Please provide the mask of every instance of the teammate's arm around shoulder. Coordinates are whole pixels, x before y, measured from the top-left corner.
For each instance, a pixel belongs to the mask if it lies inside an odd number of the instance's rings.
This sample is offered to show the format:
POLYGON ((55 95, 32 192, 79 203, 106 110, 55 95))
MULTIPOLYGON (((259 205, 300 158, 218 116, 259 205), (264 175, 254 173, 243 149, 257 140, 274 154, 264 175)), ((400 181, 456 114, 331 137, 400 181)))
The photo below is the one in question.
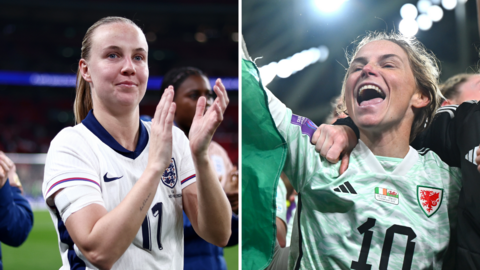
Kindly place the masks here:
POLYGON ((113 265, 123 254, 134 239, 143 221, 155 195, 162 174, 169 164, 172 154, 172 132, 173 122, 176 106, 173 102, 173 89, 167 89, 161 99, 152 120, 149 154, 147 167, 138 181, 119 205, 109 212, 101 204, 91 204, 70 215, 65 222, 68 231, 73 241, 90 263, 101 269, 110 269, 113 265))
POLYGON ((213 89, 217 95, 216 100, 204 115, 206 103, 205 97, 201 97, 198 101, 196 111, 189 134, 190 143, 190 147, 195 168, 197 181, 185 188, 182 192, 184 210, 198 235, 207 241, 218 246, 226 246, 231 234, 231 217, 232 215, 230 205, 219 180, 208 156, 207 152, 209 144, 217 127, 218 127, 223 119, 223 114, 229 102, 225 88, 218 78, 213 89))

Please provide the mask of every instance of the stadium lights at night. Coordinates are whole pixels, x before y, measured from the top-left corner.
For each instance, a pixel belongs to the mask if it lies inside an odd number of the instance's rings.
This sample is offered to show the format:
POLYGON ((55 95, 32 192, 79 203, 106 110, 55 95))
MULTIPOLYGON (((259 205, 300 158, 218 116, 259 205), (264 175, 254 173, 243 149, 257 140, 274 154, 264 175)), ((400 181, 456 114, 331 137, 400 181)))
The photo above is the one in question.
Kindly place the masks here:
POLYGON ((430 1, 426 0, 421 0, 419 1, 418 1, 417 5, 418 11, 421 13, 425 13, 423 14, 427 13, 428 9, 432 4, 430 1))
POLYGON ((452 10, 456 7, 457 3, 457 0, 442 0, 442 6, 447 10, 452 10))
POLYGON ((433 5, 428 9, 427 14, 432 21, 435 22, 439 22, 443 17, 443 11, 439 6, 433 5))
POLYGON ((330 0, 314 0, 314 3, 320 11, 325 13, 329 13, 337 11, 341 7, 344 2, 349 1, 347 0, 338 0, 334 1, 330 0))
POLYGON ((418 31, 419 28, 416 20, 414 19, 404 19, 400 22, 399 26, 399 30, 403 35, 408 36, 410 37, 415 35, 418 31))
POLYGON ((323 45, 319 47, 314 47, 295 54, 293 56, 283 59, 278 62, 273 62, 259 68, 260 74, 264 85, 268 84, 277 76, 281 78, 286 78, 292 75, 308 66, 317 62, 324 62, 328 58, 329 52, 328 48, 323 45))
POLYGON ((399 29, 402 34, 406 36, 412 36, 416 34, 420 30, 425 31, 429 30, 434 22, 439 22, 443 17, 444 13, 443 9, 448 10, 452 10, 456 8, 458 4, 464 4, 469 0, 419 0, 416 6, 410 3, 405 4, 401 7, 400 12, 402 19, 399 25, 399 29))
POLYGON ((412 4, 408 3, 402 6, 400 10, 401 17, 405 20, 411 20, 416 18, 418 14, 417 8, 412 4))
POLYGON ((418 28, 421 30, 425 31, 429 30, 432 26, 433 23, 431 19, 426 15, 424 14, 422 14, 417 18, 418 28))

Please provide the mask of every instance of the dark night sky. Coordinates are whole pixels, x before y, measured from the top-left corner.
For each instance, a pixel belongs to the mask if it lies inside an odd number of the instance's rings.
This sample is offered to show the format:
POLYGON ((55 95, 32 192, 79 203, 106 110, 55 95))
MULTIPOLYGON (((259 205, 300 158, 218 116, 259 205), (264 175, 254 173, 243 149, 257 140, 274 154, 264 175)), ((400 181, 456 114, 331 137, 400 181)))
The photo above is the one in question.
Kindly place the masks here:
MULTIPOLYGON (((259 67, 274 61, 276 62, 303 50, 324 45, 329 48, 330 54, 327 60, 312 65, 286 79, 276 78, 267 86, 296 113, 308 117, 319 125, 330 111, 329 101, 340 93, 341 83, 345 72, 342 65, 346 66, 345 50, 358 36, 363 35, 368 31, 389 31, 397 29, 401 19, 400 9, 404 3, 411 3, 416 5, 417 1, 350 0, 345 2, 340 10, 332 14, 322 14, 313 6, 312 1, 254 0, 243 0, 242 5, 242 32, 252 58, 263 57, 256 62, 259 67)), ((480 44, 477 22, 475 1, 468 0, 466 4, 465 37, 464 43, 460 42, 460 31, 456 21, 454 9, 450 11, 444 10, 444 17, 440 22, 434 23, 430 30, 417 32, 416 37, 440 59, 442 71, 441 81, 455 74, 474 70, 478 60, 478 48, 480 44), (460 51, 465 52, 466 62, 462 63, 460 51)))

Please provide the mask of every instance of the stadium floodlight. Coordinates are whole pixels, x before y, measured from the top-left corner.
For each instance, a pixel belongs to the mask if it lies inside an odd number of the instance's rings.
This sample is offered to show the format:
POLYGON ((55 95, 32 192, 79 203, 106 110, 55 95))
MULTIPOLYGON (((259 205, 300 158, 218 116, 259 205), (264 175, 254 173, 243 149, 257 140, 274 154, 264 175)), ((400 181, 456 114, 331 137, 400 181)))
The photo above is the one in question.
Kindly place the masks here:
POLYGON ((318 47, 320 54, 319 62, 323 62, 328 58, 329 52, 328 48, 326 46, 322 45, 323 46, 318 47))
POLYGON ((268 85, 275 77, 277 74, 277 62, 273 62, 265 66, 259 68, 259 70, 260 76, 264 85, 268 85))
POLYGON ((428 9, 432 4, 430 1, 426 0, 420 0, 419 2, 418 0, 417 7, 419 12, 422 13, 427 13, 428 9))
POLYGON ((281 78, 286 78, 293 74, 292 64, 290 60, 292 58, 288 58, 286 59, 282 59, 282 60, 278 62, 277 71, 277 76, 281 78))
POLYGON ((400 12, 401 17, 405 20, 413 19, 413 20, 417 17, 418 13, 418 11, 416 7, 412 4, 410 3, 406 3, 408 4, 405 4, 401 7, 400 12))
POLYGON ((431 5, 433 6, 430 6, 427 12, 428 17, 434 22, 436 22, 440 21, 443 17, 443 9, 440 7, 436 5, 431 5))
POLYGON ((310 57, 309 53, 306 52, 308 51, 303 51, 300 53, 296 53, 296 54, 292 56, 291 60, 292 68, 292 74, 297 72, 303 69, 310 64, 310 57))
POLYGON ((399 31, 405 36, 411 37, 415 35, 418 31, 419 28, 418 27, 417 21, 414 19, 403 19, 399 24, 399 31))
POLYGON ((457 0, 442 0, 442 6, 447 10, 452 10, 456 7, 457 3, 457 0))
POLYGON ((318 47, 313 47, 307 50, 304 50, 278 62, 273 62, 259 68, 260 76, 264 85, 267 85, 277 76, 281 78, 286 78, 302 70, 308 66, 313 64, 317 62, 324 62, 328 58, 329 52, 328 48, 323 45, 318 47))
POLYGON ((336 11, 341 7, 344 2, 349 1, 347 0, 314 0, 314 3, 320 11, 326 13, 330 13, 336 11))
POLYGON ((432 21, 427 15, 423 14, 422 14, 417 17, 418 28, 421 30, 425 31, 429 30, 432 26, 433 22, 432 21))

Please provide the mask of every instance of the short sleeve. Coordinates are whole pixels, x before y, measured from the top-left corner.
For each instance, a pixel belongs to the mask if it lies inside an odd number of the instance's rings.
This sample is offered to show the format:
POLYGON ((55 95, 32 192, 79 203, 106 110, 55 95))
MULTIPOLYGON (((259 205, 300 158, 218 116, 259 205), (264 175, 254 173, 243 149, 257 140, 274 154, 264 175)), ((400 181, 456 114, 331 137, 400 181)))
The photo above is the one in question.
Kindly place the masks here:
POLYGON ((181 182, 181 187, 183 189, 197 181, 196 180, 196 174, 192 156, 190 148, 188 139, 182 131, 176 127, 173 127, 173 135, 175 139, 173 148, 177 148, 173 150, 180 155, 176 157, 179 159, 178 166, 178 178, 181 182))
POLYGON ((293 114, 291 110, 289 109, 280 101, 267 89, 265 89, 268 97, 268 104, 271 115, 279 132, 283 137, 287 143, 287 155, 285 165, 283 170, 288 177, 296 191, 300 193, 306 185, 308 181, 314 173, 321 169, 322 162, 320 162, 321 158, 310 141, 317 127, 312 121, 307 118, 293 114))
POLYGON ((98 174, 98 161, 91 146, 84 137, 80 134, 78 125, 76 128, 67 128, 61 131, 54 139, 51 143, 46 160, 43 187, 43 194, 45 199, 51 207, 54 201, 49 200, 50 196, 59 190, 68 187, 81 185, 85 185, 93 187, 101 193, 100 180, 98 174))

